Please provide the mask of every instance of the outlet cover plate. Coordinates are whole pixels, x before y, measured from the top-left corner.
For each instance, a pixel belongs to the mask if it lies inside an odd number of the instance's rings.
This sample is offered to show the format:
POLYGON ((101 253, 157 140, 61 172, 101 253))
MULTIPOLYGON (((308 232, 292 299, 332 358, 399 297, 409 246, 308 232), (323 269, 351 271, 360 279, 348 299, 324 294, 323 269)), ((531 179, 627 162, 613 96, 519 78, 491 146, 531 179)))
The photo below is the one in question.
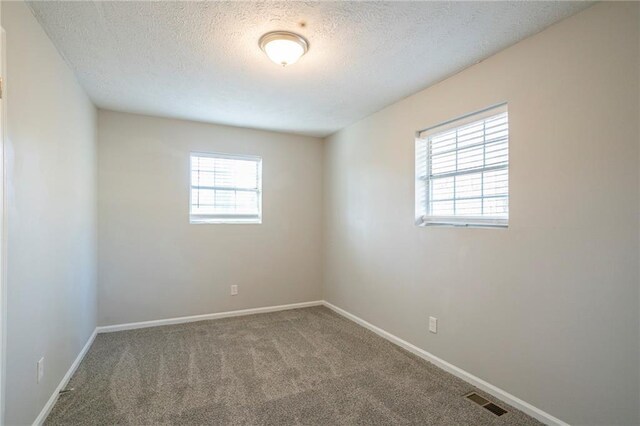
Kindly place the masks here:
POLYGON ((436 334, 437 332, 437 318, 433 317, 429 317, 429 331, 432 333, 436 334))
POLYGON ((44 374, 44 357, 42 357, 37 363, 37 383, 39 383, 42 381, 44 374))

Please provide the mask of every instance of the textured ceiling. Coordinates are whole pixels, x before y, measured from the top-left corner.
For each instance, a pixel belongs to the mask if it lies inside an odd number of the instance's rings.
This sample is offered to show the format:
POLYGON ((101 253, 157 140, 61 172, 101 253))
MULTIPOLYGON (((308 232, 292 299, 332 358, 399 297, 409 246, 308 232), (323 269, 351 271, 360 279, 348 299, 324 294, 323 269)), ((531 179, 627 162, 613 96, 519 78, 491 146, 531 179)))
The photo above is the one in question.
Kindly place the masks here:
POLYGON ((174 1, 138 2, 69 2, 47 1, 29 3, 46 32, 77 74, 79 81, 98 107, 115 110, 320 136, 325 136, 473 64, 561 19, 587 7, 589 3, 563 2, 181 2, 174 1), (292 30, 304 35, 310 41, 310 51, 297 63, 284 69, 273 64, 257 46, 261 34, 273 30, 292 30))

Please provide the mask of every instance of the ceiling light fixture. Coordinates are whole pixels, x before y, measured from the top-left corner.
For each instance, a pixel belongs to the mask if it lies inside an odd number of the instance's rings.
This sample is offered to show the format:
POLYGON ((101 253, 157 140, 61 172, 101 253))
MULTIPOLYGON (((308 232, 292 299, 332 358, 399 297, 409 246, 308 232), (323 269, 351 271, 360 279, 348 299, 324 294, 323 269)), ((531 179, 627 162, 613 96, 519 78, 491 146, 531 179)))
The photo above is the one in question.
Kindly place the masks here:
POLYGON ((279 65, 286 66, 294 63, 308 51, 309 45, 305 38, 295 33, 283 31, 275 31, 264 34, 259 41, 260 47, 273 62, 279 65))

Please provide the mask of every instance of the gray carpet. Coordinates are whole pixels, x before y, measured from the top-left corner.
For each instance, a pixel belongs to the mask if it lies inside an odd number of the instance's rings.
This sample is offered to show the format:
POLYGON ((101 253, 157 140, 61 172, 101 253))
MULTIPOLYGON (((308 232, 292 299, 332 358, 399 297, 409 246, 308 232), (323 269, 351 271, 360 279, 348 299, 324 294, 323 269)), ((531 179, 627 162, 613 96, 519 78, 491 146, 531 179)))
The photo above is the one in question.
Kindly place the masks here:
POLYGON ((315 307, 272 313, 119 332, 99 335, 68 385, 76 390, 61 395, 46 422, 49 426, 62 424, 105 425, 121 424, 150 425, 163 424, 288 425, 310 424, 319 425, 540 425, 537 421, 503 403, 497 402, 509 412, 500 417, 462 397, 476 388, 388 342, 371 332, 323 307, 315 307))

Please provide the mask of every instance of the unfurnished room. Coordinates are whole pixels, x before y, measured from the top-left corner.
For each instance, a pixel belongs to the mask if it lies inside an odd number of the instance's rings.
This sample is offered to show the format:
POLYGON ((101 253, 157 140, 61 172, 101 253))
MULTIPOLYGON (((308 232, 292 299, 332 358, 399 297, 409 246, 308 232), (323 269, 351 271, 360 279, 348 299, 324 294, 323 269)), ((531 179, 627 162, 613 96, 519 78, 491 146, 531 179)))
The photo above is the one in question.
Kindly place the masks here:
POLYGON ((544 1, 0 1, 0 425, 417 425, 640 426, 640 2, 544 1))

